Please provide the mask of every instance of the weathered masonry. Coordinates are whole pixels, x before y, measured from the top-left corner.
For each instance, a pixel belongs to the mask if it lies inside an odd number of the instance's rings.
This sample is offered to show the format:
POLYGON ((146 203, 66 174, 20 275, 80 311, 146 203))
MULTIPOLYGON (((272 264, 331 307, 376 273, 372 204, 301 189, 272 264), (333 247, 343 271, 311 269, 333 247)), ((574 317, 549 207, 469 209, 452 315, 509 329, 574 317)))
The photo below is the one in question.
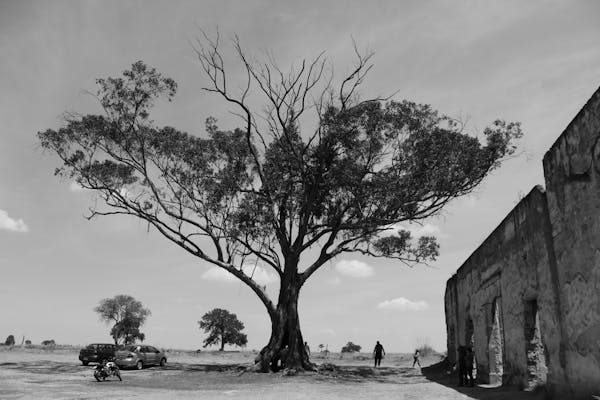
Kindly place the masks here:
POLYGON ((445 298, 448 356, 450 363, 457 362, 458 346, 472 346, 475 352, 478 382, 513 384, 530 389, 544 385, 553 398, 588 399, 593 395, 600 395, 600 89, 598 89, 545 155, 543 161, 546 189, 537 186, 521 201, 447 282, 445 298))

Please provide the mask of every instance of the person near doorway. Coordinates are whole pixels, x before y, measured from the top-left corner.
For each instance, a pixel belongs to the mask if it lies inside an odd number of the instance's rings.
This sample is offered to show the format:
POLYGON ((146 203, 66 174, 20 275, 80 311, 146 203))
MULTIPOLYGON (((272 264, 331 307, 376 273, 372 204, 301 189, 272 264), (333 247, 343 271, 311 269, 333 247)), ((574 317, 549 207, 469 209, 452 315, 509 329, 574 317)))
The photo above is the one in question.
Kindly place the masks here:
POLYGON ((459 346, 458 349, 458 360, 459 382, 459 386, 466 386, 467 375, 466 360, 466 350, 465 346, 459 346))
POLYGON ((465 380, 466 378, 465 384, 466 384, 468 380, 469 386, 473 387, 474 385, 473 371, 474 361, 474 353, 471 347, 467 347, 466 352, 465 358, 466 364, 465 369, 466 373, 465 380))
POLYGON ((383 347, 378 340, 373 351, 374 355, 374 367, 376 367, 380 366, 381 361, 385 354, 385 351, 383 347))

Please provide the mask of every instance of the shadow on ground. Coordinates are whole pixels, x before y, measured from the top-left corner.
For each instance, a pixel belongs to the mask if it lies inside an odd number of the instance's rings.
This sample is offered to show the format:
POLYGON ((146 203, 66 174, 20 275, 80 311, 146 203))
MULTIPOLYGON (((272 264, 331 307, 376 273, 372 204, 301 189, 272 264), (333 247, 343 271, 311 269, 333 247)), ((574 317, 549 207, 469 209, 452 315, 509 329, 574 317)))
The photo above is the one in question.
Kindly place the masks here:
POLYGON ((457 372, 451 372, 447 362, 444 360, 430 366, 422 368, 421 371, 425 378, 431 381, 445 386, 474 399, 485 400, 501 400, 505 399, 516 400, 545 400, 547 397, 544 391, 528 392, 522 391, 515 387, 506 386, 494 387, 486 387, 486 385, 477 385, 473 387, 458 386, 459 377, 457 372))
POLYGON ((334 380, 340 382, 375 382, 384 383, 411 384, 425 382, 427 381, 418 371, 412 368, 402 367, 383 367, 375 368, 368 366, 339 366, 331 364, 324 364, 319 367, 319 372, 314 375, 317 380, 334 380))
POLYGON ((61 374, 81 371, 84 368, 92 368, 90 367, 84 367, 80 364, 49 361, 45 361, 43 362, 8 362, 0 363, 1 368, 21 370, 33 373, 46 374, 61 374))

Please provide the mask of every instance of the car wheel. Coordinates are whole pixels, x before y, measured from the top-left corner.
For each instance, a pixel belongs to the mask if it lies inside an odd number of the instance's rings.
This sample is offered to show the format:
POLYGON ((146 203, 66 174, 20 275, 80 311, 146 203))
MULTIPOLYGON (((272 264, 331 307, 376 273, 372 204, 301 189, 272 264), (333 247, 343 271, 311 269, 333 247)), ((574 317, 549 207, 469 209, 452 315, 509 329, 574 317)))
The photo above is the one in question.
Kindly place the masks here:
POLYGON ((83 366, 87 366, 89 363, 89 361, 82 361, 83 366))
POLYGON ((137 362, 136 367, 139 371, 140 370, 143 368, 143 363, 141 360, 137 362))
POLYGON ((166 358, 162 358, 160 362, 160 366, 163 367, 165 366, 167 362, 166 358))

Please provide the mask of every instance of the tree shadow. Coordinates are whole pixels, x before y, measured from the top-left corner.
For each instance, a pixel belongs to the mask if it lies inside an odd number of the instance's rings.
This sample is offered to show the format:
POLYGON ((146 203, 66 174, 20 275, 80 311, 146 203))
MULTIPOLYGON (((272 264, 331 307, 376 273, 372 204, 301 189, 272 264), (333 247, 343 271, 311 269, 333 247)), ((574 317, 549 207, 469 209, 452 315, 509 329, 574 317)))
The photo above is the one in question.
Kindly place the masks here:
POLYGON ((197 363, 199 364, 181 363, 176 362, 174 363, 169 363, 161 369, 169 370, 173 370, 191 372, 244 372, 251 364, 230 363, 214 364, 208 364, 197 363))
POLYGON ((482 400, 500 400, 504 399, 517 400, 544 400, 549 398, 544 390, 540 389, 532 392, 523 391, 513 386, 494 386, 482 384, 477 384, 473 387, 458 386, 459 379, 458 372, 452 371, 445 359, 437 363, 421 369, 423 376, 430 381, 443 385, 467 396, 470 398, 482 400))
MULTIPOLYGON (((0 363, 0 368, 13 369, 40 374, 59 374, 77 372, 81 370, 82 366, 81 364, 50 361, 36 361, 32 362, 28 361, 23 361, 21 362, 10 362, 0 363)), ((87 369, 93 369, 89 366, 86 366, 87 369)))
POLYGON ((318 366, 318 372, 314 373, 315 380, 332 380, 336 382, 373 382, 399 384, 412 384, 427 380, 414 368, 391 366, 387 366, 375 368, 368 366, 352 366, 344 365, 340 366, 328 363, 318 366))

